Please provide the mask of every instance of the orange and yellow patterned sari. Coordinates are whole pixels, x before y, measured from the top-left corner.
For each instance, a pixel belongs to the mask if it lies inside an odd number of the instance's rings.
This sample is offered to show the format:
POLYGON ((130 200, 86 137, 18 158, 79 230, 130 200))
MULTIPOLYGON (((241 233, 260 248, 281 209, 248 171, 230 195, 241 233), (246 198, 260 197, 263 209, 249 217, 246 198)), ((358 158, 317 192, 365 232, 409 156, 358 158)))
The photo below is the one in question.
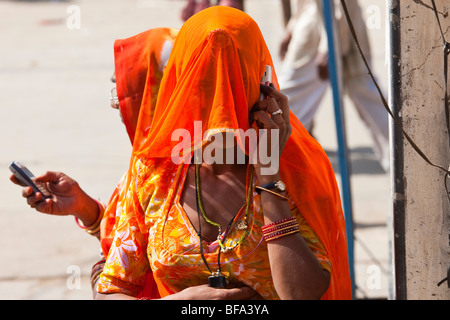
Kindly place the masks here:
MULTIPOLYGON (((148 274, 152 274, 162 296, 178 292, 188 287, 207 283, 211 274, 205 265, 200 254, 199 236, 179 202, 189 164, 176 165, 169 159, 136 161, 134 169, 137 179, 130 188, 129 199, 134 199, 133 210, 120 218, 100 286, 101 292, 118 292, 136 296, 144 289, 148 274)), ((235 249, 225 252, 221 251, 221 261, 222 271, 231 282, 239 282, 251 287, 266 299, 278 299, 271 276, 267 248, 262 236, 263 215, 260 202, 260 197, 253 188, 259 183, 255 180, 250 186, 250 170, 247 179, 247 189, 251 188, 252 199, 247 219, 249 231, 232 229, 226 238, 224 245, 235 249), (236 245, 243 237, 243 241, 236 245)), ((292 215, 297 217, 301 228, 301 233, 310 248, 316 255, 323 268, 331 272, 332 268, 325 250, 316 235, 304 219, 292 200, 290 201, 292 215)), ((210 243, 203 240, 204 256, 211 270, 217 270, 218 264, 219 245, 217 240, 210 243)), ((236 215, 235 222, 244 219, 244 207, 236 215)))

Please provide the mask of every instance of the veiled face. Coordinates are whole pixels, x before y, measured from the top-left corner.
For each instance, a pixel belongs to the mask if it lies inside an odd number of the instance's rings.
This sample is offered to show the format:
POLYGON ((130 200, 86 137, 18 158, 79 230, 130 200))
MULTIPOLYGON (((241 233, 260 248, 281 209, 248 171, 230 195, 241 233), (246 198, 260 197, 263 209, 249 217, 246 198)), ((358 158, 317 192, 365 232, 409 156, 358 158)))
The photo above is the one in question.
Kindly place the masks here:
MULTIPOLYGON (((185 23, 179 32, 166 68, 159 93, 151 130, 144 143, 139 148, 138 154, 154 157, 171 156, 178 141, 171 141, 172 133, 180 129, 186 130, 192 138, 195 134, 195 122, 201 122, 201 137, 208 131, 246 130, 250 129, 249 120, 249 112, 260 97, 260 82, 266 65, 274 66, 271 57, 258 25, 252 18, 242 11, 222 6, 214 6, 195 15, 185 23)), ((195 149, 201 146, 193 142, 191 147, 195 149)), ((277 80, 273 78, 273 83, 278 86, 277 80)))

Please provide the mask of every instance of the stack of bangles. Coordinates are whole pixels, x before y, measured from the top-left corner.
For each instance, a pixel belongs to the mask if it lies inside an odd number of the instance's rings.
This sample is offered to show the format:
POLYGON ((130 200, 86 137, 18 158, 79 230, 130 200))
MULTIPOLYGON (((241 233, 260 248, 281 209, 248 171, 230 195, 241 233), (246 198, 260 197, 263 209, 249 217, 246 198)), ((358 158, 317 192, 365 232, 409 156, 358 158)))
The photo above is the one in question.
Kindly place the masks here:
POLYGON ((264 240, 268 242, 288 235, 296 233, 300 231, 299 225, 295 217, 290 217, 292 218, 288 218, 266 225, 262 226, 261 229, 263 233, 264 240))
POLYGON ((78 226, 89 234, 95 237, 99 238, 100 236, 100 225, 104 215, 105 207, 100 201, 94 200, 96 201, 98 205, 99 211, 97 219, 92 225, 88 226, 84 226, 82 222, 76 217, 75 216, 75 220, 78 226))
POLYGON ((103 271, 104 266, 106 262, 107 261, 103 258, 94 265, 91 270, 90 281, 92 290, 95 290, 96 288, 96 283, 100 275, 103 271))

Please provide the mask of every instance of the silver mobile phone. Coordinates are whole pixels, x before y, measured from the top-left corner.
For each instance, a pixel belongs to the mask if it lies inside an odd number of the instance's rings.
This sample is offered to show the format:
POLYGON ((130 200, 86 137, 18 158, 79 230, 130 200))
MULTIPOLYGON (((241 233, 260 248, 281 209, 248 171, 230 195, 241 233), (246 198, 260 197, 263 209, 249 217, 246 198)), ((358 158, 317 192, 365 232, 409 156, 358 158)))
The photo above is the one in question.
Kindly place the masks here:
MULTIPOLYGON (((261 84, 267 85, 268 87, 272 81, 272 69, 270 65, 266 65, 265 67, 265 71, 263 75, 261 80, 261 84)), ((261 92, 260 100, 264 100, 265 99, 265 95, 262 93, 261 92)))
POLYGON ((10 170, 15 176, 24 186, 28 186, 32 188, 34 192, 38 192, 42 194, 46 198, 51 198, 51 195, 44 183, 40 183, 35 181, 35 177, 31 171, 25 166, 21 163, 17 161, 13 161, 9 167, 10 170))

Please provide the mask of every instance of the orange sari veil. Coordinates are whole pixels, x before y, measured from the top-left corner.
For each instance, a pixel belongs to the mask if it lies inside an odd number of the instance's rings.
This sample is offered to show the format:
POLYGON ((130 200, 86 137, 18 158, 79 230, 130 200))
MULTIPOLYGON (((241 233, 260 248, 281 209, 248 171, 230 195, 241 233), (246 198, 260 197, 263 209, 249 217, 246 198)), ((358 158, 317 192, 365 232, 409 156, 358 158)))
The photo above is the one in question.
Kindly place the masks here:
POLYGON ((158 92, 160 87, 164 69, 168 61, 176 35, 178 30, 170 28, 155 28, 125 39, 116 40, 114 44, 116 82, 117 94, 119 101, 121 116, 131 141, 133 143, 139 117, 146 121, 140 124, 140 128, 147 128, 150 124, 156 104, 158 92), (141 105, 146 107, 141 108, 141 105))
MULTIPOLYGON (((162 82, 151 128, 149 134, 136 139, 134 150, 136 155, 150 158, 171 156, 177 141, 172 141, 171 136, 176 129, 185 128, 194 138, 194 121, 202 121, 202 134, 207 130, 231 130, 240 129, 247 130, 249 126, 249 112, 260 95, 259 83, 266 65, 274 66, 271 57, 258 26, 250 17, 239 10, 227 7, 213 6, 195 15, 184 24, 177 37, 162 82)), ((274 77, 273 82, 278 85, 274 77)), ((144 135, 143 130, 138 131, 144 135)))

